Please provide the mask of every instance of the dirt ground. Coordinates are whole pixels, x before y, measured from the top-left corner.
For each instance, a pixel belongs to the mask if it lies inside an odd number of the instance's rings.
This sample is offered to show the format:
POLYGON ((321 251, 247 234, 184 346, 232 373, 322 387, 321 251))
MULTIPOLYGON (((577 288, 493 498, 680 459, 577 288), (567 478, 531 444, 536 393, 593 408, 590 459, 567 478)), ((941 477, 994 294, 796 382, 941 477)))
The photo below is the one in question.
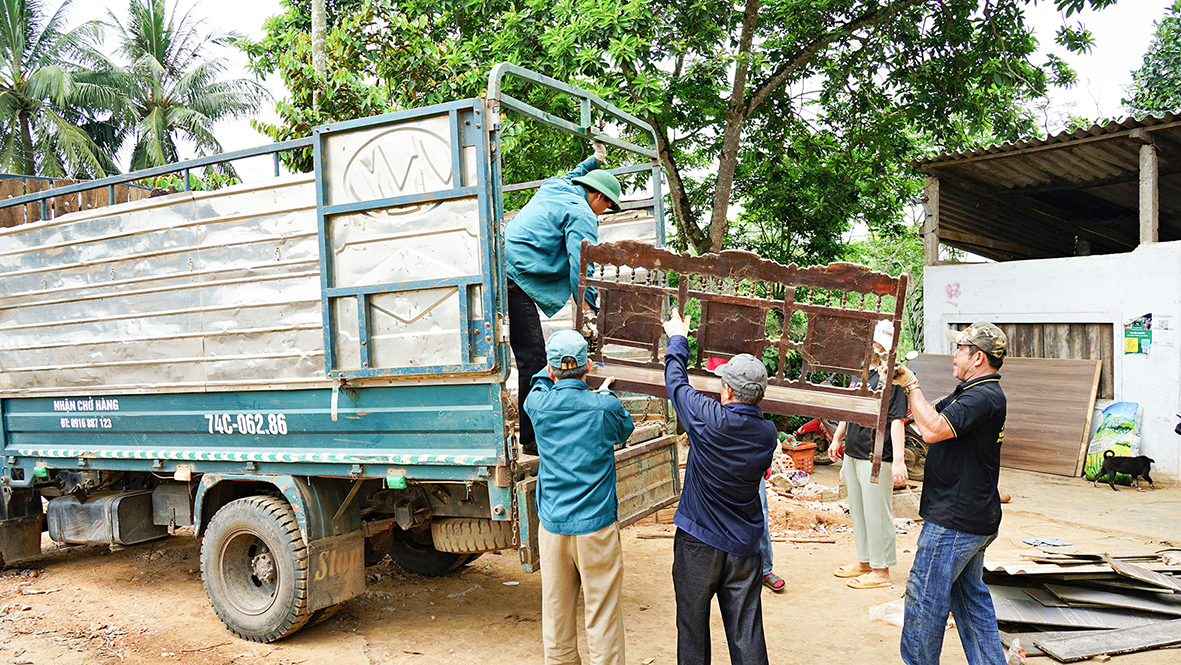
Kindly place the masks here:
MULTIPOLYGON (((225 631, 207 602, 198 572, 199 540, 176 536, 165 541, 113 552, 101 547, 59 548, 46 539, 42 558, 0 574, 0 664, 83 663, 330 663, 496 664, 541 662, 540 576, 521 573, 515 554, 486 555, 460 573, 434 580, 405 574, 388 562, 370 570, 370 584, 366 594, 347 603, 335 618, 274 645, 245 643, 225 631)), ((869 619, 869 608, 900 597, 919 530, 898 537, 900 565, 893 571, 894 589, 851 591, 830 573, 839 564, 855 560, 851 534, 828 522, 837 544, 774 544, 776 572, 787 580, 787 593, 762 595, 765 626, 771 663, 898 663, 899 628, 869 619)), ((1058 537, 1081 546, 1115 551, 1181 545, 1181 490, 1175 487, 1142 493, 1096 488, 1081 480, 1004 471, 1001 486, 1013 495, 991 556, 1011 558, 1028 547, 1020 541, 1031 536, 1058 537)), ((671 525, 646 525, 624 530, 627 662, 646 665, 675 663, 675 608, 671 578, 671 525)), ((1181 658, 1177 649, 1118 656, 1114 663, 1131 665, 1177 663, 1181 658)), ((720 619, 715 611, 712 635, 715 662, 728 662, 720 619)), ((943 663, 966 662, 954 630, 947 632, 943 663)), ((835 484, 834 467, 817 470, 822 483, 835 484)), ((1052 663, 1041 657, 1032 663, 1052 663)))

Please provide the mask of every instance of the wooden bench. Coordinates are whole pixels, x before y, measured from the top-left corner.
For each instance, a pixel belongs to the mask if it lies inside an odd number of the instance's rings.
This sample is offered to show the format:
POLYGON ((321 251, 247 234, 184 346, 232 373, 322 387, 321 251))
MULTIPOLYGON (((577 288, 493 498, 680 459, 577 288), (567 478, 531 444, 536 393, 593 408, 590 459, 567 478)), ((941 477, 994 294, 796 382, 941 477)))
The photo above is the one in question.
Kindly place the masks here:
MULTIPOLYGON (((879 320, 890 320, 900 331, 908 277, 893 277, 849 262, 806 268, 767 261, 752 253, 735 250, 695 257, 632 241, 592 245, 584 240, 576 328, 583 329, 585 288, 594 287, 599 293, 599 344, 592 354, 594 379, 613 375, 618 390, 666 397, 661 349, 664 340, 663 323, 671 306, 683 315, 686 305, 695 301, 700 310, 700 323, 690 333, 692 354, 689 369, 690 383, 698 390, 717 397, 721 380, 703 367, 708 358, 727 359, 739 353, 752 353, 769 365, 769 384, 760 406, 769 413, 830 418, 855 423, 876 429, 872 474, 876 481, 884 439, 889 391, 868 388, 868 372, 880 362, 872 348, 873 330, 879 320), (850 386, 833 385, 831 377, 852 376, 850 386)), ((897 335, 886 355, 887 377, 893 374, 897 335)))

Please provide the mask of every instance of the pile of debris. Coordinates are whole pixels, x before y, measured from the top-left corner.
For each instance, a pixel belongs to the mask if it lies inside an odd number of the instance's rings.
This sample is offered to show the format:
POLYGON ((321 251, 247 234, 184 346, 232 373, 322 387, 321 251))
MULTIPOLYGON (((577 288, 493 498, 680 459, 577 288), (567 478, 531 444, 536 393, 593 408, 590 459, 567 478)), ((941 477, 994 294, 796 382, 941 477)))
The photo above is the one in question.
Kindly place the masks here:
POLYGON ((985 580, 990 589, 1005 647, 1017 640, 1027 656, 1047 655, 1062 663, 1181 644, 1181 551, 1106 553, 1043 547, 1037 554, 1026 554, 1022 560, 985 562, 985 580))

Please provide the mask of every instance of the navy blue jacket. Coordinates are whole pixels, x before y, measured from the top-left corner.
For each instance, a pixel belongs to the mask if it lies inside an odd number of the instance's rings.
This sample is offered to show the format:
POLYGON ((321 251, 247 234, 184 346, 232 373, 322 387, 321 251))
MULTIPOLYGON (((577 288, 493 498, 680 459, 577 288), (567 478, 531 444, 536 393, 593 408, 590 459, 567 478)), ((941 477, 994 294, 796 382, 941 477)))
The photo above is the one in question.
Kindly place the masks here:
POLYGON ((764 526, 764 517, 758 490, 765 471, 770 467, 777 442, 776 430, 757 405, 733 403, 724 406, 718 401, 700 393, 689 385, 687 370, 689 351, 686 337, 676 336, 669 339, 666 355, 665 381, 670 400, 690 442, 683 491, 674 520, 676 526, 711 546, 735 556, 757 555, 764 526))

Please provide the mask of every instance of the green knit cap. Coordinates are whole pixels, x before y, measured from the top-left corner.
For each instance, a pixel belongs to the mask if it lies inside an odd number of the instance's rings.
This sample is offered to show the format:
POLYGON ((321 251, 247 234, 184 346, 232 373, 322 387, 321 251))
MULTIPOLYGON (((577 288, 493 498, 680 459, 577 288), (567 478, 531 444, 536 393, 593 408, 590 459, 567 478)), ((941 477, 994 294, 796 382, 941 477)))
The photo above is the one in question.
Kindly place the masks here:
POLYGON ((613 204, 613 208, 618 210, 620 206, 621 190, 620 183, 614 175, 602 169, 596 169, 583 176, 572 178, 573 182, 590 188, 605 195, 613 204))

